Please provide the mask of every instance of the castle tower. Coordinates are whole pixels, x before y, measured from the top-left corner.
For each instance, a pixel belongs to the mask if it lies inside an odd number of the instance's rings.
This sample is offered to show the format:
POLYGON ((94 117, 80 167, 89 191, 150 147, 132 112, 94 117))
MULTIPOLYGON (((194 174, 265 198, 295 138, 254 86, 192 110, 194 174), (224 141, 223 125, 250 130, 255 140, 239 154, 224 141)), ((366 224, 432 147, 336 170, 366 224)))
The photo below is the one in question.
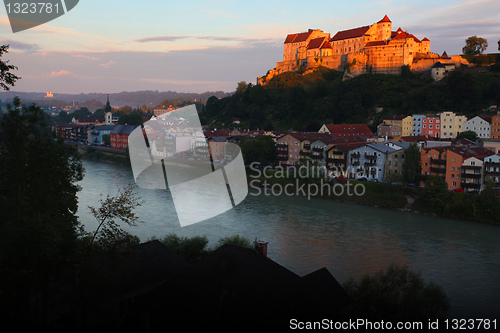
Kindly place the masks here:
POLYGON ((392 27, 392 23, 390 19, 389 19, 387 15, 385 15, 383 19, 378 22, 377 23, 377 40, 380 41, 388 40, 391 36, 392 27))

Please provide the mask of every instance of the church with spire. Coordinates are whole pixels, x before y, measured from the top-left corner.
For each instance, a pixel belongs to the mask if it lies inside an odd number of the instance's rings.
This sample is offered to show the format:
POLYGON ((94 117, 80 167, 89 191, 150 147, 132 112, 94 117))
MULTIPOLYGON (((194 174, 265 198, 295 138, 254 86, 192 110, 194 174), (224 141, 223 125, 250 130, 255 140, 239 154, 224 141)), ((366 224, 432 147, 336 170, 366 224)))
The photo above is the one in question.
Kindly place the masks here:
MULTIPOLYGON (((274 76, 287 71, 297 71, 308 72, 320 66, 344 71, 345 75, 352 76, 365 73, 401 74, 402 66, 407 66, 412 70, 429 70, 436 62, 444 60, 440 55, 430 52, 430 40, 425 37, 421 39, 410 33, 400 28, 393 30, 392 22, 386 14, 381 20, 370 25, 339 31, 332 36, 319 29, 310 29, 306 32, 290 34, 286 37, 284 43, 283 60, 277 63, 275 68, 269 71, 266 76, 258 78, 258 83, 263 84, 274 76)), ((459 56, 446 56, 446 61, 453 62, 457 65, 466 61, 459 56)))

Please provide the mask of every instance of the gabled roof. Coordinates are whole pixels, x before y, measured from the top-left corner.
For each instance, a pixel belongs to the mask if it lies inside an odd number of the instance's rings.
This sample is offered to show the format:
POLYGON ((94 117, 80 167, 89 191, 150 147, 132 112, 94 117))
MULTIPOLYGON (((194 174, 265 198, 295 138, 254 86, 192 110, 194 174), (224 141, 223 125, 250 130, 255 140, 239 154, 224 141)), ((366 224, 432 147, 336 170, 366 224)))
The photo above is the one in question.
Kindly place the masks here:
POLYGON ((138 126, 134 125, 116 125, 113 129, 110 134, 128 135, 138 126))
POLYGON ((332 135, 336 137, 357 136, 370 136, 374 134, 372 132, 366 124, 327 124, 326 126, 329 131, 332 135))
POLYGON ((284 43, 293 43, 302 42, 307 40, 314 30, 313 29, 309 29, 307 32, 291 34, 287 35, 287 36, 284 43))
POLYGON ((365 27, 360 27, 352 29, 337 32, 331 39, 330 41, 334 41, 352 38, 360 37, 365 35, 369 29, 369 26, 363 26, 365 27))
POLYGON ((311 40, 310 41, 307 47, 307 49, 314 49, 319 48, 326 42, 326 38, 324 37, 318 37, 320 38, 315 38, 311 40))

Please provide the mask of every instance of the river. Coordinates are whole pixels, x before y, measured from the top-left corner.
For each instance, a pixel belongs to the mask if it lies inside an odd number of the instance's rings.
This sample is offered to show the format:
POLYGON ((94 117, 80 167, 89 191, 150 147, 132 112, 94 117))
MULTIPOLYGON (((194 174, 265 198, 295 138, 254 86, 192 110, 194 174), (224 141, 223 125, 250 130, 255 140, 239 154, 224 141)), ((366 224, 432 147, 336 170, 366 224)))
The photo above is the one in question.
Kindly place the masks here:
MULTIPOLYGON (((136 209, 137 214, 143 222, 134 227, 124 225, 124 229, 146 241, 154 236, 159 237, 172 233, 182 236, 206 236, 210 242, 209 246, 214 246, 221 237, 238 234, 252 240, 256 238, 268 242, 268 257, 301 276, 326 267, 341 284, 350 277, 359 278, 366 273, 372 273, 394 262, 407 264, 413 269, 421 272, 426 281, 434 281, 443 287, 451 301, 450 316, 457 318, 500 318, 500 227, 464 221, 455 220, 319 199, 300 197, 249 194, 241 204, 223 214, 196 224, 181 227, 177 219, 173 203, 167 191, 136 188, 137 193, 145 203, 136 209)), ((128 166, 106 162, 84 160, 85 176, 80 185, 78 214, 87 231, 95 230, 96 222, 89 213, 88 206, 98 206, 101 195, 115 195, 119 188, 134 182, 132 171, 128 166)))

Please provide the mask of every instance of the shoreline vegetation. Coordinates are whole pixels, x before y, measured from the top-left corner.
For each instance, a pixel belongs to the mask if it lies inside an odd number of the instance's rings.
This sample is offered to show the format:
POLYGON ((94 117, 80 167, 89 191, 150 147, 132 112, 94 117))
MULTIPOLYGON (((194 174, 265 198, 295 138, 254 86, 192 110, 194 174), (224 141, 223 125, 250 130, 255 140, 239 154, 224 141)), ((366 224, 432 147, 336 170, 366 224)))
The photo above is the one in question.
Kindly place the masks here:
POLYGON ((317 199, 332 200, 342 202, 401 211, 417 214, 422 214, 471 222, 496 225, 500 226, 500 217, 497 213, 500 209, 500 203, 496 196, 495 190, 489 188, 481 194, 472 194, 455 192, 447 190, 446 183, 442 184, 439 178, 430 178, 423 187, 409 186, 400 183, 360 181, 348 178, 298 177, 292 173, 288 175, 286 171, 266 170, 260 170, 256 173, 254 168, 247 168, 247 177, 250 190, 262 191, 268 195, 291 195, 317 199))

